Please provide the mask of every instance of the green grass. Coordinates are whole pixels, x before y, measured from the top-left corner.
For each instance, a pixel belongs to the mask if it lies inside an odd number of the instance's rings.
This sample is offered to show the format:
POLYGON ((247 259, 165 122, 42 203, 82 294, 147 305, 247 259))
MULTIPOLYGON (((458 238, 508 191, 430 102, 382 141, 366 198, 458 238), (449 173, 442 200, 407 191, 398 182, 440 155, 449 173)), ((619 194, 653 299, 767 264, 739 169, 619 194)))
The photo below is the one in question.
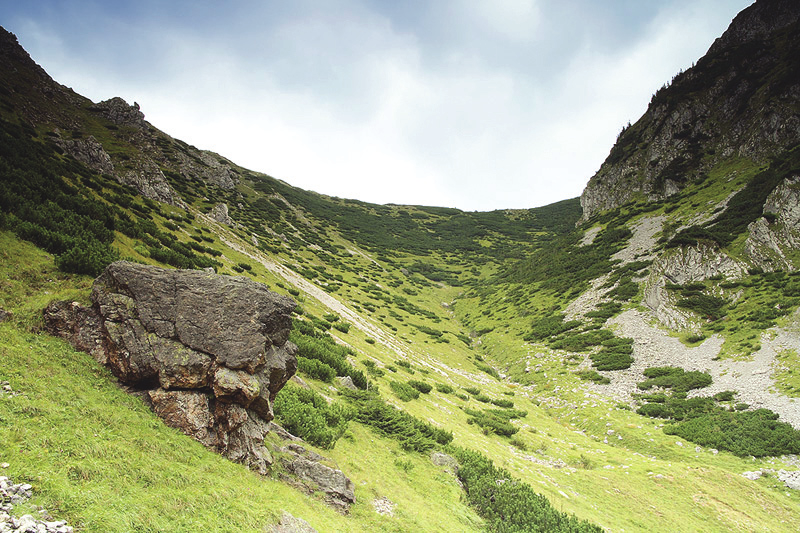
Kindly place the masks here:
MULTIPOLYGON (((196 188, 189 204, 207 211, 200 198, 226 202, 236 212, 239 192, 244 198, 240 216, 248 231, 208 228, 200 216, 188 228, 200 241, 182 233, 181 211, 166 207, 153 215, 158 227, 171 230, 182 243, 197 242, 221 252, 222 272, 244 274, 296 296, 315 331, 326 321, 344 363, 366 369, 381 401, 453 436, 456 445, 485 453, 497 465, 541 493, 554 507, 612 530, 661 531, 682 523, 690 530, 790 530, 800 519, 800 499, 771 485, 743 480, 740 472, 770 463, 739 459, 724 452, 716 456, 680 447, 652 421, 605 400, 586 396, 574 368, 583 358, 522 341, 535 320, 557 316, 593 275, 611 270, 613 279, 622 282, 617 305, 607 305, 590 318, 599 323, 636 301, 632 276, 645 262, 615 271, 608 258, 628 235, 625 226, 643 207, 627 206, 598 223, 605 229, 593 249, 577 252, 582 263, 558 269, 576 251, 571 240, 560 250, 552 244, 572 230, 577 202, 540 210, 471 215, 449 210, 403 206, 380 206, 315 196, 241 169, 245 178, 236 192, 196 188), (514 391, 514 409, 527 413, 513 421, 513 438, 499 436, 472 422, 514 391), (371 328, 330 307, 326 300, 263 266, 258 259, 260 252, 289 266, 330 297, 351 307, 371 328), (392 393, 392 382, 405 383, 413 369, 413 377, 434 387, 413 401, 403 402, 392 393), (525 283, 496 279, 520 259, 525 283), (286 242, 264 234, 262 222, 286 236, 286 242), (259 233, 260 246, 252 246, 248 232, 259 233), (386 247, 386 235, 396 234, 394 246, 386 247), (472 397, 460 393, 461 388, 478 391, 472 397), (543 215, 557 215, 553 223, 541 220, 543 215)), ((263 479, 219 458, 159 422, 139 402, 108 385, 108 373, 53 339, 28 333, 40 326, 39 311, 51 297, 86 300, 90 279, 57 273, 51 258, 0 231, 0 306, 15 312, 11 325, 2 326, 0 375, 31 386, 34 396, 0 402, 0 422, 13 438, 0 443, 0 453, 27 457, 12 464, 11 473, 34 481, 40 503, 89 530, 259 530, 287 509, 322 531, 476 531, 485 526, 450 475, 399 441, 352 420, 327 454, 355 481, 357 501, 348 518, 335 514, 321 504, 272 479, 263 479), (394 518, 374 513, 371 501, 383 496, 396 503, 394 518), (68 493, 79 482, 89 496, 68 493), (144 525, 144 516, 158 515, 154 526, 144 525), (35 364, 43 370, 28 373, 27 364, 35 364)), ((757 275, 739 303, 725 308, 730 326, 724 333, 740 353, 761 327, 752 313, 780 294, 775 282, 757 275)), ((695 206, 678 202, 668 215, 673 222, 687 218, 741 186, 756 170, 740 162, 730 167, 741 173, 731 181, 710 179, 685 195, 695 206)), ((115 245, 123 255, 154 263, 137 252, 137 241, 117 233, 115 245)), ((308 378, 312 390, 335 397, 331 385, 308 378)), ((627 346, 603 346, 612 359, 627 355, 627 346)), ((583 349, 610 340, 605 332, 594 337, 583 349)), ((740 289, 721 289, 725 297, 740 289)), ((566 329, 563 340, 578 335, 566 329)))
POLYGON ((788 349, 777 352, 775 364, 772 375, 777 389, 787 395, 796 398, 800 398, 800 356, 798 356, 797 351, 792 349, 788 349))
POLYGON ((346 531, 342 517, 277 481, 261 477, 218 456, 171 428, 167 428, 138 398, 126 394, 114 385, 113 377, 86 354, 74 351, 61 341, 47 336, 23 333, 8 325, 0 325, 0 376, 23 394, 0 400, 0 431, 9 436, 0 441, 0 454, 10 465, 6 475, 33 485, 37 503, 45 506, 52 514, 86 531, 200 531, 256 531, 277 520, 281 507, 316 524, 328 523, 346 531))

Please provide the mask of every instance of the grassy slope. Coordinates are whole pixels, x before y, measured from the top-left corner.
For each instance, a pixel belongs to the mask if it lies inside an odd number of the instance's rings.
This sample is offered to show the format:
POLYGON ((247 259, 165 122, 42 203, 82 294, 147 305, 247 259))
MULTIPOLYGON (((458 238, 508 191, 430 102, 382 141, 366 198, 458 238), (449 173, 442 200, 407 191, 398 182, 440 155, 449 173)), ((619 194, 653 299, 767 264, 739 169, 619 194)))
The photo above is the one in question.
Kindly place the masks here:
MULTIPOLYGON (((767 460, 753 462, 678 446, 651 421, 586 393, 562 355, 520 340, 530 327, 530 315, 564 309, 565 295, 538 292, 535 285, 490 284, 477 291, 431 282, 412 268, 420 263, 448 271, 463 282, 484 282, 502 270, 508 257, 522 257, 573 227, 575 200, 532 211, 467 214, 445 209, 373 205, 324 197, 296 189, 268 177, 238 169, 243 182, 233 192, 183 183, 193 210, 205 213, 216 201, 226 201, 243 228, 229 230, 198 217, 172 233, 183 243, 200 229, 215 242, 205 244, 223 253, 221 273, 235 274, 240 262, 252 266, 246 274, 281 292, 295 291, 292 283, 260 264, 258 257, 280 262, 355 311, 385 337, 401 341, 402 355, 380 340, 371 345, 372 333, 355 329, 335 335, 357 351, 356 361, 372 360, 385 369, 400 359, 411 361, 414 375, 399 367, 373 380, 386 400, 455 434, 455 443, 482 451, 548 497, 557 507, 615 530, 664 531, 681 524, 687 530, 791 531, 800 518, 800 497, 783 492, 774 480, 746 481, 739 473, 772 464, 767 460), (514 423, 522 429, 511 439, 484 434, 461 409, 490 407, 465 394, 463 387, 476 387, 493 399, 510 399, 529 415, 514 423), (452 385, 462 397, 435 391, 410 402, 400 402, 389 389, 389 381, 410 379, 452 385), (498 380, 478 368, 488 361, 518 383, 498 380), (492 328, 470 347, 456 336, 492 328), (445 333, 438 339, 419 330, 420 324, 445 333), (525 372, 525 359, 530 356, 532 368, 541 363, 539 371, 525 372), (410 311, 399 308, 400 296, 413 304, 410 311), (260 250, 250 244, 250 235, 258 235, 260 250), (223 237, 242 249, 238 252, 223 243, 223 237), (266 196, 275 208, 257 201, 266 196)), ((11 475, 34 483, 39 503, 88 530, 258 530, 286 509, 322 530, 477 530, 482 522, 461 502, 455 482, 424 457, 402 451, 393 440, 382 439, 358 424, 328 454, 356 483, 357 503, 347 518, 271 479, 262 479, 203 450, 192 441, 165 427, 137 401, 110 384, 108 373, 61 342, 36 333, 40 311, 51 298, 86 300, 91 280, 57 273, 50 257, 0 231, 0 306, 16 313, 11 324, 0 325, 0 376, 26 395, 0 401, 0 423, 10 439, 0 441, 0 451, 11 475), (370 500, 384 496, 398 504, 393 519, 373 512, 370 500)), ((668 214, 672 222, 684 221, 724 198, 757 170, 753 164, 736 160, 674 205, 658 207, 652 214, 668 214)), ((123 155, 132 148, 116 138, 105 122, 83 109, 79 113, 88 131, 123 155)), ((136 241, 117 233, 116 246, 124 256, 153 264, 136 241)), ((297 296, 306 313, 319 317, 331 310, 307 291, 297 296)), ((151 217, 163 231, 171 207, 157 206, 151 217)), ((330 385, 307 379, 316 390, 335 396, 330 385)))
MULTIPOLYGON (((797 495, 783 493, 770 479, 752 483, 738 475, 768 461, 753 463, 726 454, 694 453, 693 446, 678 447, 655 423, 600 399, 586 399, 581 386, 561 357, 520 341, 530 322, 510 285, 493 287, 487 299, 465 297, 464 288, 434 285, 418 275, 404 276, 399 268, 419 260, 412 253, 374 263, 375 254, 347 252, 331 265, 326 256, 306 247, 270 255, 297 268, 326 265, 329 273, 342 275, 343 284, 333 296, 361 313, 364 318, 402 342, 407 353, 403 357, 380 343, 370 344, 359 329, 332 333, 357 350, 356 361, 370 359, 398 370, 373 380, 388 401, 423 419, 454 432, 457 444, 480 450, 548 497, 557 507, 615 530, 662 530, 676 523, 687 523, 687 529, 788 531, 800 517, 797 495), (487 435, 470 423, 461 408, 489 408, 464 392, 462 387, 477 387, 492 399, 509 399, 530 414, 515 424, 523 428, 513 439, 487 435), (436 391, 404 404, 390 392, 388 381, 415 379, 454 386, 468 400, 436 391), (527 387, 499 381, 476 368, 479 356, 527 387), (454 336, 489 326, 495 327, 471 348, 454 336), (386 301, 401 295, 436 319, 399 309, 386 301), (445 332, 444 343, 418 330, 420 323, 445 332), (525 373, 523 360, 530 354, 542 371, 525 373), (398 358, 412 361, 413 375, 396 365, 398 358), (372 284, 382 287, 383 299, 375 297, 372 284), (615 432, 608 445, 601 442, 611 428, 615 432), (364 303, 376 306, 374 314, 364 309, 364 303)), ((20 407, 2 417, 28 436, 5 443, 4 456, 26 457, 19 448, 26 442, 47 442, 28 463, 10 459, 12 472, 34 482, 43 503, 90 530, 126 530, 147 514, 172 515, 154 492, 203 508, 191 517, 211 529, 233 520, 241 529, 256 529, 286 509, 324 531, 356 527, 366 530, 451 530, 455 522, 461 531, 479 526, 480 520, 462 504, 453 478, 432 466, 427 458, 400 450, 396 444, 354 423, 349 437, 327 452, 357 484, 357 501, 349 518, 342 518, 285 486, 240 470, 165 427, 135 400, 107 384, 107 374, 84 355, 74 353, 58 341, 24 332, 37 324, 38 311, 52 298, 86 298, 90 280, 56 273, 49 257, 5 233, 2 238, 5 270, 1 306, 15 311, 15 327, 5 326, 0 374, 17 388, 31 390, 19 403, 34 400, 50 407, 35 409, 20 407), (126 461, 130 483, 119 484, 117 457, 142 458, 142 442, 164 442, 146 449, 147 459, 126 461), (371 499, 385 496, 397 504, 394 518, 381 517, 371 509, 371 499), (110 438, 91 445, 75 438, 53 446, 62 432, 110 438), (91 490, 92 498, 71 496, 70 487, 79 481, 91 490), (106 410, 105 405, 115 405, 92 426, 80 413, 106 410), (42 374, 29 372, 23 358, 30 357, 31 345, 42 374), (42 376, 61 376, 65 391, 50 387, 42 376), (258 503, 267 489, 280 494, 268 504, 258 503), (72 411, 61 405, 64 397, 80 397, 72 411), (253 503, 231 502, 228 490, 245 500, 252 495, 253 503), (203 480, 192 480, 196 470, 185 465, 202 465, 203 480), (208 481, 237 479, 226 489, 208 481), (76 432, 74 419, 90 425, 76 432), (121 497, 130 497, 126 505, 111 504, 121 497), (153 480, 153 471, 173 473, 153 480), (220 512, 216 498, 229 499, 220 512), (181 455, 192 448, 199 459, 181 455)), ((239 241, 228 229, 212 226, 217 233, 213 247, 224 251, 222 271, 233 274, 236 263, 247 262, 254 267, 247 274, 284 293, 292 285, 253 260, 260 252, 245 242, 239 244, 249 255, 226 248, 220 236, 239 241)), ((329 308, 303 292, 298 297, 306 313, 321 317, 329 308)), ((531 308, 560 306, 557 297, 523 292, 531 308)), ((459 272, 462 277, 473 277, 451 259, 432 257, 423 260, 459 272)), ((358 246, 328 231, 324 237, 348 250, 359 251, 358 246)), ((200 218, 177 233, 182 240, 206 223, 200 218)), ((169 527, 192 529, 184 518, 172 516, 169 527)), ((330 385, 307 379, 316 389, 331 395, 330 385)), ((489 262, 480 269, 482 278, 497 270, 489 262)), ((325 286, 326 279, 314 278, 316 286, 325 286)), ((127 245, 122 253, 136 253, 127 245)))
POLYGON ((0 440, 0 458, 11 464, 5 475, 32 483, 36 495, 33 502, 86 531, 256 531, 277 520, 282 509, 307 520, 320 531, 408 531, 413 530, 450 531, 455 518, 461 531, 476 530, 482 521, 459 501, 459 490, 454 478, 422 457, 405 454, 394 442, 379 437, 354 423, 350 435, 331 456, 349 471, 355 480, 357 501, 349 517, 343 517, 319 502, 274 479, 263 478, 212 453, 175 430, 167 427, 138 400, 116 387, 112 375, 86 355, 45 334, 30 333, 25 330, 37 326, 38 310, 45 299, 75 297, 74 285, 87 285, 88 279, 63 276, 54 270, 50 256, 0 231, 2 293, 0 306, 15 313, 12 322, 0 325, 0 377, 24 394, 0 399, 0 431, 8 437, 0 440), (388 497, 399 506, 394 517, 383 517, 373 512, 371 500, 378 495, 388 497), (408 473, 394 466, 399 459, 412 465, 408 473), (436 501, 425 501, 429 493, 438 495, 436 501))

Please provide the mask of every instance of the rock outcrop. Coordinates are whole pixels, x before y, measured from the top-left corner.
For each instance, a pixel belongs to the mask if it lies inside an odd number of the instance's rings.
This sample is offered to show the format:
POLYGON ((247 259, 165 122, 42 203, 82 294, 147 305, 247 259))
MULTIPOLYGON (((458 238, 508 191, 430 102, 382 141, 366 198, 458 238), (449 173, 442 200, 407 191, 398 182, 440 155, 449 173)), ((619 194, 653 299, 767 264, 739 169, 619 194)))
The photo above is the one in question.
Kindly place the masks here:
POLYGON ((354 483, 339 470, 327 464, 327 459, 311 451, 296 443, 292 443, 278 450, 286 455, 282 460, 283 465, 289 475, 286 480, 302 489, 312 492, 320 491, 325 494, 325 499, 327 503, 342 512, 346 512, 351 504, 355 502, 354 483))
POLYGON ((114 168, 111 158, 94 136, 91 135, 84 139, 63 140, 59 137, 55 142, 67 153, 97 172, 107 174, 113 174, 114 168))
POLYGON ((77 348, 88 352, 111 369, 121 382, 139 392, 165 422, 225 456, 264 474, 273 457, 263 443, 273 416, 271 407, 277 393, 297 370, 296 347, 288 341, 294 300, 268 291, 266 287, 247 278, 223 276, 201 271, 172 270, 124 262, 115 262, 93 284, 91 308, 68 302, 53 302, 45 311, 45 323, 49 332, 66 337, 77 348))
POLYGON ((704 281, 717 276, 722 276, 727 279, 738 279, 747 274, 747 266, 736 261, 713 246, 700 245, 692 247, 677 248, 660 256, 651 267, 651 273, 645 281, 642 302, 664 326, 677 330, 684 330, 692 324, 692 314, 675 306, 675 297, 666 287, 667 283, 682 285, 704 281))
POLYGON ((126 101, 119 97, 115 97, 97 104, 96 109, 100 110, 105 117, 118 126, 131 126, 143 129, 148 129, 148 125, 144 118, 145 117, 138 104, 128 105, 126 101))
POLYGON ((166 204, 178 205, 178 196, 170 186, 165 176, 156 162, 146 156, 141 156, 128 160, 123 166, 119 167, 115 175, 116 179, 122 184, 131 186, 143 196, 166 204))
POLYGON ((745 245, 745 253, 750 257, 754 264, 766 271, 783 270, 794 271, 796 267, 790 258, 791 252, 800 249, 800 175, 793 175, 788 177, 769 194, 762 210, 765 216, 751 223, 748 227, 748 235, 745 245))
POLYGON ((210 212, 209 215, 216 221, 226 225, 232 226, 234 223, 233 219, 229 216, 229 210, 227 204, 223 203, 219 203, 214 206, 210 212))

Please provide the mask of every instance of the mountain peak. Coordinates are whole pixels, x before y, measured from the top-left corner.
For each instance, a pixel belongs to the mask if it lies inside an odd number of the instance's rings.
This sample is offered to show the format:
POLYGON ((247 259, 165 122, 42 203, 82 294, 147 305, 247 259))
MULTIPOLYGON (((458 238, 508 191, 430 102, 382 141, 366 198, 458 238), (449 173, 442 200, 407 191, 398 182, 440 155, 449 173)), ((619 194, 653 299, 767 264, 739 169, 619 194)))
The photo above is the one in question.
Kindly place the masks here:
POLYGON ((710 47, 708 53, 713 54, 717 53, 724 49, 739 45, 756 40, 763 39, 788 26, 797 22, 800 17, 800 4, 795 0, 759 0, 739 13, 734 19, 726 31, 710 47))
POLYGON ((598 213, 636 201, 657 201, 676 194, 688 184, 702 178, 712 166, 731 158, 744 157, 760 163, 800 140, 800 117, 795 108, 800 86, 796 73, 796 59, 800 54, 800 3, 790 0, 761 0, 738 15, 727 30, 692 68, 675 76, 670 84, 663 87, 654 94, 646 112, 634 125, 624 128, 599 171, 592 177, 582 195, 583 221, 598 213))

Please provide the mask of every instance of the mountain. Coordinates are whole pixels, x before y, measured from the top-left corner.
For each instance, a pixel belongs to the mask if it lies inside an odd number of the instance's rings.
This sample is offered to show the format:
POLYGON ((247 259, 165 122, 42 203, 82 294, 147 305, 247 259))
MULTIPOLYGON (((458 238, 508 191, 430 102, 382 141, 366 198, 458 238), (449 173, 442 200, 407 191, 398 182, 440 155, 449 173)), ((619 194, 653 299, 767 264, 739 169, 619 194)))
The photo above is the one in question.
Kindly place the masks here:
POLYGON ((636 123, 624 128, 605 162, 589 182, 581 197, 584 221, 602 211, 640 200, 654 201, 667 198, 679 192, 689 183, 702 179, 714 168, 729 160, 744 159, 760 163, 796 144, 800 127, 797 102, 800 83, 796 70, 796 58, 800 52, 800 5, 790 0, 755 3, 740 13, 725 32, 693 67, 676 75, 670 84, 659 89, 653 96, 646 112, 636 123))
MULTIPOLYGON (((800 520, 799 463, 800 334, 798 86, 796 2, 760 0, 742 12, 696 64, 657 92, 644 116, 624 131, 582 196, 540 208, 479 213, 425 206, 382 205, 318 195, 173 138, 147 121, 140 106, 114 98, 96 104, 49 78, 8 31, 0 30, 0 405, 0 460, 8 477, 35 494, 29 505, 14 499, 14 514, 35 513, 34 504, 83 531, 275 531, 300 517, 318 531, 628 530, 793 531, 800 520), (45 332, 44 308, 77 309, 90 305, 93 279, 118 260, 250 278, 297 301, 290 341, 298 346, 298 374, 275 396, 275 420, 304 440, 286 443, 275 429, 257 438, 262 475, 217 455, 163 422, 130 386, 120 387, 115 372, 45 332), (350 479, 355 501, 346 515, 330 506, 312 483, 297 483, 297 469, 311 460, 350 479)), ((111 314, 134 313, 121 291, 111 314)), ((220 383, 200 391, 213 407, 220 383)))

